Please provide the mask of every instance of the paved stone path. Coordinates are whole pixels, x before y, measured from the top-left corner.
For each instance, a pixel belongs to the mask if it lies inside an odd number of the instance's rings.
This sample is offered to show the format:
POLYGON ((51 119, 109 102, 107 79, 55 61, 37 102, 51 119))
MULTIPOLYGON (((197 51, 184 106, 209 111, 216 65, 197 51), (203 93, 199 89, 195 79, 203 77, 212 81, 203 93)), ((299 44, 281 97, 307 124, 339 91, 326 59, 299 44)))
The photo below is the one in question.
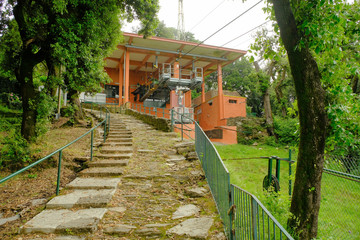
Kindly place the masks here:
MULTIPOLYGON (((194 147, 192 142, 182 142, 176 133, 167 133, 154 130, 148 125, 127 115, 111 114, 111 128, 105 144, 100 139, 94 144, 99 145, 99 150, 95 152, 93 162, 87 161, 89 168, 82 170, 74 181, 67 185, 60 195, 47 202, 46 209, 25 224, 22 228, 18 239, 157 239, 224 239, 223 228, 198 160, 194 160, 193 153, 194 147)), ((99 130, 99 137, 103 134, 99 130)))

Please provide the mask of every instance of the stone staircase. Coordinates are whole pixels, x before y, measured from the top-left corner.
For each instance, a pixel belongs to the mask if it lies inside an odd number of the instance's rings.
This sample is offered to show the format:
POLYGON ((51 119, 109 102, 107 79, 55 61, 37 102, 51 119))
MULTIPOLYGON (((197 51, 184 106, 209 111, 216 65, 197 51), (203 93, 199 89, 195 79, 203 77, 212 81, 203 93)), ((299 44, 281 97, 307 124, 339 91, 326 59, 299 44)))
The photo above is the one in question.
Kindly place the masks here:
POLYGON ((85 239, 221 239, 226 239, 223 233, 223 227, 207 184, 199 162, 194 156, 194 142, 181 142, 178 134, 161 132, 129 116, 117 114, 112 114, 109 134, 104 144, 101 130, 96 134, 100 137, 94 143, 100 147, 94 154, 94 158, 91 163, 86 157, 88 168, 78 173, 78 177, 63 189, 60 196, 55 197, 48 202, 45 209, 22 227, 18 240, 52 239, 61 240, 70 239, 74 240, 85 239))
MULTIPOLYGON (((67 185, 65 190, 63 190, 61 195, 53 198, 46 205, 46 209, 36 216, 21 228, 24 233, 40 232, 47 233, 59 233, 92 232, 96 230, 99 222, 108 210, 107 207, 121 181, 120 177, 123 173, 123 167, 128 165, 129 160, 133 154, 132 141, 132 133, 122 121, 117 120, 112 122, 111 129, 109 132, 107 142, 103 144, 99 151, 95 152, 93 161, 88 163, 89 168, 82 170, 77 178, 67 185)), ((100 138, 104 132, 99 131, 100 138)))

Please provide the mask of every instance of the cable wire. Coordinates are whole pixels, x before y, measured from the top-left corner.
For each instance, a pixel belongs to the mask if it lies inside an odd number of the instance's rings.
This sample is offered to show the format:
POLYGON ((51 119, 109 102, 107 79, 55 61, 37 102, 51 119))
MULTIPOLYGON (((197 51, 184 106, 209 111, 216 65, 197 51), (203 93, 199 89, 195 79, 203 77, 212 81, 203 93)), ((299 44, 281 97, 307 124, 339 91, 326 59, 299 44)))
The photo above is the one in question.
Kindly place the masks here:
POLYGON ((220 4, 219 4, 212 10, 204 17, 195 25, 189 30, 190 32, 196 27, 206 18, 213 12, 221 5, 227 0, 222 1, 220 4))
POLYGON ((222 45, 220 46, 222 47, 232 42, 245 35, 262 26, 271 21, 272 20, 267 20, 267 21, 259 25, 244 33, 233 39, 222 45))
POLYGON ((229 25, 242 16, 251 10, 263 1, 264 0, 261 0, 255 4, 245 11, 229 22, 212 34, 204 40, 192 48, 187 52, 180 57, 181 59, 181 57, 186 55, 192 51, 200 45, 219 32, 229 25))

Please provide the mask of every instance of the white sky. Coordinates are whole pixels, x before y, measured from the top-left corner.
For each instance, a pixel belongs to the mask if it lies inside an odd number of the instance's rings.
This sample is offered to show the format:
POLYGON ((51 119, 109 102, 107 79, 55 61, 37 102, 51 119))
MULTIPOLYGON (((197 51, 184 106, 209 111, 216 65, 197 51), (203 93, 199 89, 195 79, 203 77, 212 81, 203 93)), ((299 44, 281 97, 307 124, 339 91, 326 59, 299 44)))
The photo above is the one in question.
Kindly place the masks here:
MULTIPOLYGON (((201 41, 203 41, 219 29, 255 4, 259 2, 259 0, 248 0, 244 3, 240 0, 183 0, 184 15, 185 31, 189 31, 195 34, 195 38, 201 41), (221 5, 208 16, 198 25, 197 24, 210 12, 220 4, 221 5)), ((205 42, 207 44, 218 46, 221 46, 231 40, 245 33, 255 27, 267 21, 266 16, 262 9, 266 5, 262 2, 246 13, 228 26, 205 42)), ((167 27, 172 27, 177 28, 178 18, 178 0, 160 0, 160 10, 158 16, 160 21, 164 21, 167 27)), ((227 47, 244 50, 248 50, 249 46, 253 40, 252 35, 257 31, 255 30, 250 33, 245 35, 230 43, 223 47, 227 47)), ((122 31, 131 32, 131 28, 135 24, 127 24, 122 31)), ((269 30, 272 29, 270 22, 265 25, 269 30)))

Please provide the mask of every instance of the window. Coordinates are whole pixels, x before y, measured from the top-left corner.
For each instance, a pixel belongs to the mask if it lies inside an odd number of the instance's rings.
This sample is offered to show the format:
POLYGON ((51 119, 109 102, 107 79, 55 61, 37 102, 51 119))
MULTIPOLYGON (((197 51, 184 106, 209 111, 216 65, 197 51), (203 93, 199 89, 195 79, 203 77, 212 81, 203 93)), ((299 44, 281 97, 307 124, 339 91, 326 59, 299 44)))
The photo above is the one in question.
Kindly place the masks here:
POLYGON ((109 85, 105 85, 105 89, 106 97, 109 98, 119 98, 119 86, 109 85))
POLYGON ((237 100, 229 99, 229 103, 233 103, 236 104, 237 102, 237 100))

